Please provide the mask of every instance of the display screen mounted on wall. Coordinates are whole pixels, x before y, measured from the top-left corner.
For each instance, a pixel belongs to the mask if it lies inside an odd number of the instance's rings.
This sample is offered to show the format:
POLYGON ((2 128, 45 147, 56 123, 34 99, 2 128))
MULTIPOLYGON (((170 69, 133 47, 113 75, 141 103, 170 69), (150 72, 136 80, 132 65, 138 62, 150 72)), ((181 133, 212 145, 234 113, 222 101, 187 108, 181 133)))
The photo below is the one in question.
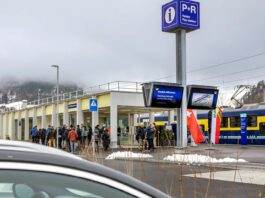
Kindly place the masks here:
POLYGON ((151 83, 145 83, 143 86, 143 91, 145 103, 146 108, 147 107, 168 108, 180 108, 182 100, 183 91, 183 87, 173 83, 158 83, 155 82, 151 83))
POLYGON ((219 90, 215 87, 197 86, 189 86, 188 89, 188 108, 191 109, 212 109, 216 108, 218 97, 219 90))

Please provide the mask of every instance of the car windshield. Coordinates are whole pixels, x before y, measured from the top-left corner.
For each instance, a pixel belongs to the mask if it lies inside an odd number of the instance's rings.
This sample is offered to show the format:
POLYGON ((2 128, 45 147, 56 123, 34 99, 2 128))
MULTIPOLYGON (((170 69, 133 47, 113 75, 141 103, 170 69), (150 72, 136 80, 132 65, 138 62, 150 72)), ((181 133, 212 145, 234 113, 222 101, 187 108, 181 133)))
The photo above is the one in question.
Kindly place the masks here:
POLYGON ((92 198, 116 197, 117 198, 130 198, 135 197, 127 193, 106 185, 102 184, 92 181, 75 177, 68 176, 64 175, 40 172, 28 171, 20 171, 0 170, 0 197, 13 198, 52 198, 80 198, 85 197, 92 198))

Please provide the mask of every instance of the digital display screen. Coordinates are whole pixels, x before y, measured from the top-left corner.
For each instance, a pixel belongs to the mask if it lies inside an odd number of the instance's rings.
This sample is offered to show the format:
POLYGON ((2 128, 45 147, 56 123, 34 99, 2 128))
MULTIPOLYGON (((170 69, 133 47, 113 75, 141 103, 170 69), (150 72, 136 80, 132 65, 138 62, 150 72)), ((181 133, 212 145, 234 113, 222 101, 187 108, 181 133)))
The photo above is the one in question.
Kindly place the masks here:
POLYGON ((212 109, 216 108, 218 97, 218 92, 220 92, 216 89, 204 88, 191 88, 189 93, 188 108, 191 109, 212 109))
POLYGON ((153 88, 153 90, 151 98, 151 107, 170 108, 180 108, 182 100, 183 91, 183 87, 175 86, 158 85, 154 85, 153 88))

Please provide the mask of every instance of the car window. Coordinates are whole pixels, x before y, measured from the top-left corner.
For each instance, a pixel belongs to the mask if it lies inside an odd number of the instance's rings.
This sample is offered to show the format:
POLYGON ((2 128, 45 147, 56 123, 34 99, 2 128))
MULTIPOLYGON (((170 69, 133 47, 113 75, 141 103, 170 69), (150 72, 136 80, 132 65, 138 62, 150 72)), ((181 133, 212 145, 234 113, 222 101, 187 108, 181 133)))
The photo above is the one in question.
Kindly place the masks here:
POLYGON ((91 198, 103 198, 107 197, 124 198, 130 198, 135 197, 127 193, 115 188, 97 182, 75 177, 58 174, 40 172, 30 171, 20 171, 0 170, 0 197, 33 198, 41 197, 46 198, 84 198, 82 197, 91 198))

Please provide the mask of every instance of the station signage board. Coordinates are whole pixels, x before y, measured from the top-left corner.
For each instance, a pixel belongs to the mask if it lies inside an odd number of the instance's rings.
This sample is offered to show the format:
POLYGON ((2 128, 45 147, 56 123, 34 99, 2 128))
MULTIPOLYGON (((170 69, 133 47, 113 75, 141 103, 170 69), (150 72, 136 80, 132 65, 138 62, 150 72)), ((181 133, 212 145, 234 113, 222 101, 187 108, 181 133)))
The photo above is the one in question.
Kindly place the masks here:
POLYGON ((97 112, 98 110, 98 100, 93 98, 89 100, 89 108, 91 112, 97 112))
POLYGON ((190 109, 204 109, 206 110, 215 109, 217 104, 218 97, 219 91, 217 88, 218 87, 206 86, 195 85, 191 85, 189 86, 188 87, 188 104, 187 108, 190 109))
POLYGON ((143 92, 145 104, 146 107, 167 108, 180 108, 181 106, 182 99, 183 93, 183 87, 179 86, 178 84, 172 83, 150 82, 152 83, 144 83, 143 86, 143 92))
POLYGON ((168 3, 162 6, 162 31, 175 33, 177 31, 175 30, 183 29, 187 30, 189 32, 200 28, 200 3, 198 2, 186 0, 175 0, 173 1, 168 3))
POLYGON ((72 109, 77 107, 77 103, 72 103, 74 104, 69 104, 68 107, 68 109, 72 109))
POLYGON ((248 142, 247 137, 247 115, 246 113, 242 113, 241 115, 240 113, 240 117, 241 133, 241 142, 240 140, 241 145, 247 145, 247 140, 248 142))

